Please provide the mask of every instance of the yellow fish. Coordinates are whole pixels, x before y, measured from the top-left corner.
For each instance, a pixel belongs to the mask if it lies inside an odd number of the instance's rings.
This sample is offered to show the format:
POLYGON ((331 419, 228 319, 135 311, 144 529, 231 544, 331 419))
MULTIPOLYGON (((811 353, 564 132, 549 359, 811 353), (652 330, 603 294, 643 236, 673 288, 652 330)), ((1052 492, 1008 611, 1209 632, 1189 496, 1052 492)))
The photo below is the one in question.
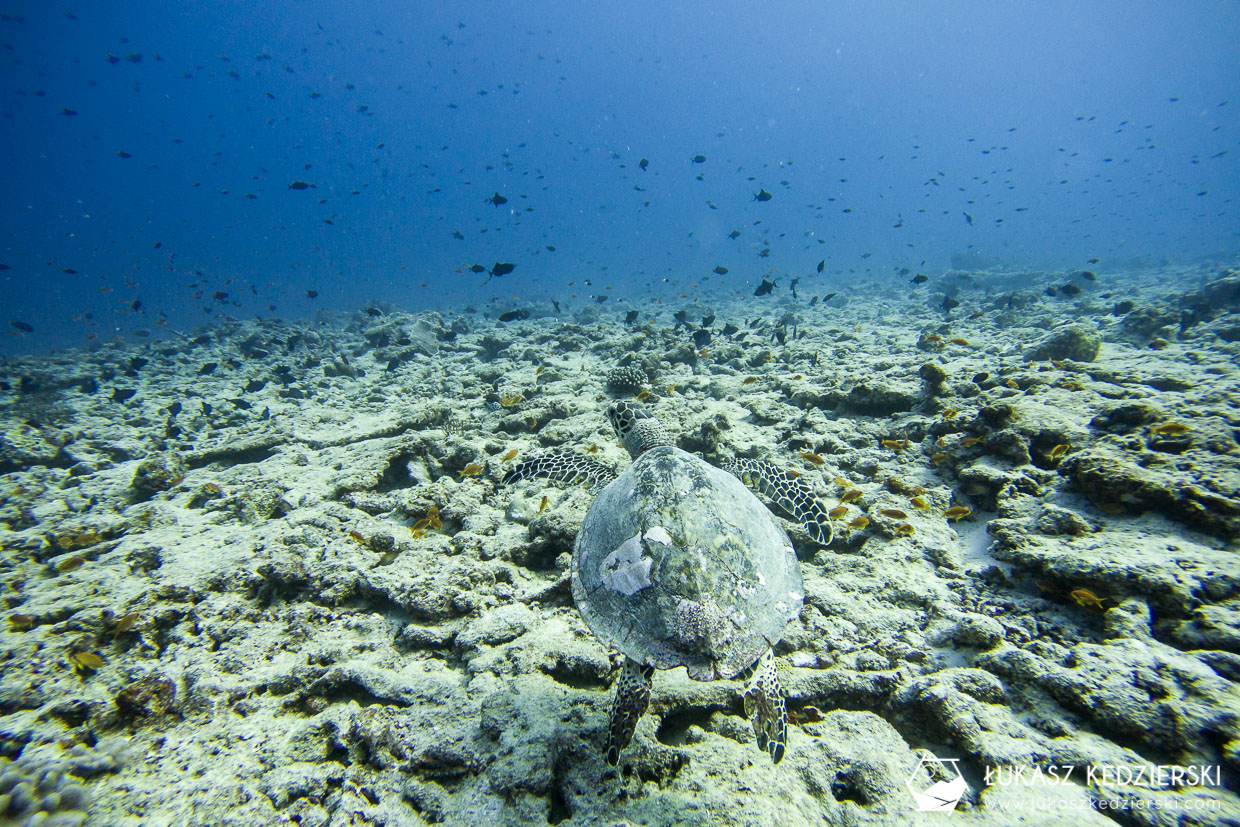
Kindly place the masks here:
POLYGON ((1099 611, 1104 611, 1105 609, 1103 602, 1106 598, 1100 598, 1090 590, 1082 588, 1078 588, 1070 592, 1069 595, 1075 603, 1083 607, 1099 611))

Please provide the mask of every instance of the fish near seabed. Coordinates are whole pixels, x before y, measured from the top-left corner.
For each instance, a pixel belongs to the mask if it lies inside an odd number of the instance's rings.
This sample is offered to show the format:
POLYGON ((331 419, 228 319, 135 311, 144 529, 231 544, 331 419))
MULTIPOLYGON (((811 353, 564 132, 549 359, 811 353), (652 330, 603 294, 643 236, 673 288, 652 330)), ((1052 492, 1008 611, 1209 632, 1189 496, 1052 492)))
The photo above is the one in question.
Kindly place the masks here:
POLYGON ((771 200, 774 196, 763 188, 754 196, 753 200, 763 202, 771 200))
POLYGON ((762 296, 771 294, 772 291, 776 285, 776 283, 763 278, 761 284, 756 289, 753 295, 756 296, 762 296))

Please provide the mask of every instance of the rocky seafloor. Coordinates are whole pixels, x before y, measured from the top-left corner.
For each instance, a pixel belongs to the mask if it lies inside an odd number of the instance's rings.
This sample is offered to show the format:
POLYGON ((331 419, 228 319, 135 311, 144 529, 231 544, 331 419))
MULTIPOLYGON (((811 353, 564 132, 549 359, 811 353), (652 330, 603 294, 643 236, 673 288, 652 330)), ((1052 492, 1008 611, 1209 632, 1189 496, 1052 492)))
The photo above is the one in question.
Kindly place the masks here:
POLYGON ((779 296, 701 309, 645 304, 633 325, 605 306, 512 321, 377 308, 304 322, 237 322, 185 337, 0 363, 0 596, 0 821, 49 825, 270 824, 850 825, 942 820, 916 812, 912 792, 942 779, 950 757, 971 785, 951 818, 968 824, 1240 824, 1240 276, 1214 268, 1103 276, 1073 297, 1042 292, 1065 274, 961 276, 960 306, 948 312, 911 286, 894 294, 859 289, 814 307, 779 296), (601 753, 617 661, 582 624, 568 586, 568 559, 591 494, 539 480, 501 486, 507 457, 563 448, 621 468, 629 462, 601 413, 610 400, 640 394, 683 447, 715 462, 757 456, 802 473, 828 509, 842 508, 829 548, 787 523, 802 564, 806 605, 775 651, 792 718, 786 757, 776 766, 757 749, 733 682, 694 683, 680 670, 656 673, 653 703, 615 771, 601 753), (1101 767, 1209 766, 1204 783, 1141 783, 1101 767), (1072 769, 1068 783, 1002 784, 1003 769, 1072 769))

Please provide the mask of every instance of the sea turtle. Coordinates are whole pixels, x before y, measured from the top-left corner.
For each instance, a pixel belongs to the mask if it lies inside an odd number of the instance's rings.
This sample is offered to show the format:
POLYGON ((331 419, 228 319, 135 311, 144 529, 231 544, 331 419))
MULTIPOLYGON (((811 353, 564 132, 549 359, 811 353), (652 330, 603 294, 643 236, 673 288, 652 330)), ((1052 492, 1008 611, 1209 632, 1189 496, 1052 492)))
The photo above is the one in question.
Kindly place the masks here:
POLYGON ((724 471, 677 447, 652 413, 636 403, 620 401, 608 407, 607 417, 634 462, 621 474, 591 459, 563 452, 544 453, 517 465, 504 478, 505 484, 536 476, 567 483, 586 482, 597 492, 576 538, 571 571, 572 596, 584 620, 600 641, 626 655, 615 695, 605 749, 607 764, 616 765, 649 701, 653 670, 685 666, 690 677, 699 681, 736 678, 745 681, 744 708, 754 727, 758 745, 778 764, 785 750, 787 717, 771 647, 781 638, 785 626, 799 614, 803 599, 799 564, 784 528, 738 477, 781 504, 822 544, 830 543, 830 521, 806 483, 766 462, 752 459, 735 460, 724 471))

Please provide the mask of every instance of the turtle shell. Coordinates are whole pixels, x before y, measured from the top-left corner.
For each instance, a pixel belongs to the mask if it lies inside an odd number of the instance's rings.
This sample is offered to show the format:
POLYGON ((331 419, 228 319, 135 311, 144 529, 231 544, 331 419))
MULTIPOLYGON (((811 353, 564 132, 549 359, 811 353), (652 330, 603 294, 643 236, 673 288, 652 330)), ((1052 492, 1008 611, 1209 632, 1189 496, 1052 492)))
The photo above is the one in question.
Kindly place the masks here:
POLYGON ((674 446, 658 446, 647 451, 596 496, 577 536, 572 565, 571 582, 575 602, 587 625, 601 641, 637 661, 663 670, 683 665, 695 680, 730 678, 749 665, 781 638, 786 624, 798 615, 804 598, 799 567, 790 539, 771 512, 737 478, 674 446))

